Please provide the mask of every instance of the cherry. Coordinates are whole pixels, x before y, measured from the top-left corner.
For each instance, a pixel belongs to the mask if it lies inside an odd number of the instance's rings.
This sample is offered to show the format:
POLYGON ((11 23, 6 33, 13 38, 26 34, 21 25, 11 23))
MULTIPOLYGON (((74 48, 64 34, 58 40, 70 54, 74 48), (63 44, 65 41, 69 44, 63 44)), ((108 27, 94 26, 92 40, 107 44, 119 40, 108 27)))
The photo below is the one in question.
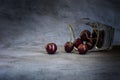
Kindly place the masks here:
POLYGON ((94 29, 93 28, 92 36, 93 40, 92 38, 93 42, 93 45, 95 45, 97 41, 98 34, 98 30, 94 29))
POLYGON ((72 42, 66 42, 64 46, 65 51, 68 53, 69 53, 73 50, 74 46, 72 42))
POLYGON ((93 38, 97 38, 98 34, 97 36, 98 30, 94 29, 93 28, 92 37, 93 38))
POLYGON ((88 50, 88 46, 85 44, 80 44, 78 47, 79 54, 86 54, 86 53, 88 50))
POLYGON ((80 33, 80 38, 84 41, 85 41, 91 36, 91 32, 87 30, 85 30, 80 33))
POLYGON ((73 43, 76 48, 81 44, 84 42, 79 38, 78 38, 76 39, 75 39, 73 43))
POLYGON ((54 54, 55 53, 57 49, 57 45, 54 43, 48 43, 45 47, 47 52, 49 53, 47 54, 54 54))
POLYGON ((89 40, 87 40, 86 45, 88 46, 88 50, 92 49, 95 45, 94 40, 93 38, 89 38, 89 40))
POLYGON ((100 48, 103 46, 104 42, 104 38, 105 34, 104 30, 100 30, 99 32, 99 36, 98 41, 96 45, 99 49, 100 48))

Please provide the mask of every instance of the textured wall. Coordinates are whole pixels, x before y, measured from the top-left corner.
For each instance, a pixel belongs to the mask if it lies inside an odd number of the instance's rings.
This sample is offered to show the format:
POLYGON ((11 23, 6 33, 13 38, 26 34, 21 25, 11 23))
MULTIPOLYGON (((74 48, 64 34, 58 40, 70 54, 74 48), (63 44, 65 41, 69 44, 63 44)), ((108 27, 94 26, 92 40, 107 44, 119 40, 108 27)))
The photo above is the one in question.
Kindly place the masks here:
POLYGON ((63 45, 68 39, 69 41, 69 34, 67 26, 68 26, 68 23, 73 23, 73 25, 77 27, 79 24, 79 19, 82 18, 88 17, 92 19, 112 26, 116 28, 116 30, 114 40, 114 44, 120 44, 120 35, 119 37, 120 31, 120 27, 119 29, 120 23, 119 24, 120 16, 120 12, 119 7, 120 1, 118 0, 0 0, 0 47, 14 47, 18 46, 29 47, 34 47, 43 46, 48 42, 55 42, 59 45, 63 45))

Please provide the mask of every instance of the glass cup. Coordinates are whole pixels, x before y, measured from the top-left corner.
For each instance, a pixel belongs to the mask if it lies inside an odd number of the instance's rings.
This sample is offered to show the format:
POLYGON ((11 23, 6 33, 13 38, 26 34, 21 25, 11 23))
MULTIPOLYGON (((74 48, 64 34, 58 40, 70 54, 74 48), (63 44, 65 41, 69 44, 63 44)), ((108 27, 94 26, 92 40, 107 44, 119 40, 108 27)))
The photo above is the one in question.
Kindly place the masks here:
POLYGON ((82 18, 84 19, 80 19, 79 23, 78 21, 77 24, 72 24, 74 25, 73 30, 73 38, 75 39, 80 37, 80 33, 85 30, 87 30, 91 32, 90 41, 91 39, 93 43, 94 41, 94 46, 90 51, 106 50, 108 50, 112 49, 112 45, 114 36, 114 30, 116 30, 112 27, 105 24, 102 24, 102 23, 91 20, 88 18, 82 18))

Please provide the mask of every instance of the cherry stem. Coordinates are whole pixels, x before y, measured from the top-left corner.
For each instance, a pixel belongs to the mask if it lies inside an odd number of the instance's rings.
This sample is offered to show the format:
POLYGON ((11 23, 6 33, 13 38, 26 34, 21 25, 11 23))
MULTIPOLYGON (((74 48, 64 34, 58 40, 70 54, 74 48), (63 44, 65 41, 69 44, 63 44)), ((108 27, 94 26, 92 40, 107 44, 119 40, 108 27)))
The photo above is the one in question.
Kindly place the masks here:
POLYGON ((70 35, 70 42, 72 42, 72 38, 76 39, 75 38, 74 32, 72 24, 68 24, 70 25, 67 27, 69 27, 70 35))

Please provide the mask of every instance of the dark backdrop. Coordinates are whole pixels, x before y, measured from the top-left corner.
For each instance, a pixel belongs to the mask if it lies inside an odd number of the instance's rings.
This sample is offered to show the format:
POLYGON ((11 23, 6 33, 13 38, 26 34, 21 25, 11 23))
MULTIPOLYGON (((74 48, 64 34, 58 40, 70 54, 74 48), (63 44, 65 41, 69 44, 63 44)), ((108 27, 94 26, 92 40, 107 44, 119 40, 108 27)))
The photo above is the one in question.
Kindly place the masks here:
POLYGON ((63 45, 68 39, 69 41, 69 34, 68 29, 67 27, 68 23, 74 23, 79 24, 79 22, 76 22, 81 18, 85 18, 87 17, 112 26, 116 29, 115 30, 114 45, 119 44, 120 44, 120 19, 120 1, 118 0, 0 0, 0 47, 14 47, 19 46, 26 47, 30 47, 34 46, 38 47, 43 46, 48 42, 55 42, 59 45, 63 45))

